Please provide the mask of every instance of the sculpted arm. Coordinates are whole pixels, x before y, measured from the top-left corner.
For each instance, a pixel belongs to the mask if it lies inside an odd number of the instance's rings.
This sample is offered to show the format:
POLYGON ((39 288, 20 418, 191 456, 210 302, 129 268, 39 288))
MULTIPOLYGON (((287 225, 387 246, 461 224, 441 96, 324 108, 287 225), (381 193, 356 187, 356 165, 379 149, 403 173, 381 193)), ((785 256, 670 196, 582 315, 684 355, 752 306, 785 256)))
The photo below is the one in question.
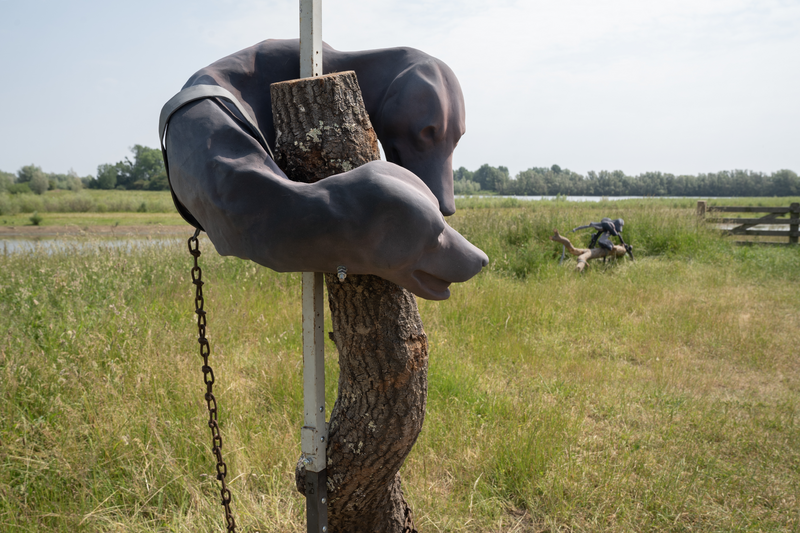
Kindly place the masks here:
POLYGON ((306 271, 335 272, 338 265, 346 266, 348 273, 377 275, 394 282, 423 298, 444 299, 449 296, 448 286, 451 282, 466 281, 489 262, 485 255, 446 224, 438 208, 438 202, 422 181, 409 171, 391 163, 374 162, 313 184, 296 183, 287 179, 261 147, 215 99, 205 99, 185 106, 173 115, 167 131, 171 183, 177 197, 203 226, 220 254, 246 258, 278 271, 306 271))

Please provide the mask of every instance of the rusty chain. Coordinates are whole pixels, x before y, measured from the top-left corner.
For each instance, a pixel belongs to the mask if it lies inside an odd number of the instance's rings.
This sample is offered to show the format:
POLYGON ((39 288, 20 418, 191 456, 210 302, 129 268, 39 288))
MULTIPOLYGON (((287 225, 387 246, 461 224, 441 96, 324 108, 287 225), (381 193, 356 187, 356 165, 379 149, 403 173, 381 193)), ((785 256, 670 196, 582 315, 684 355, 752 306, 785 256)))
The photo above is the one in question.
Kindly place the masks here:
POLYGON ((198 237, 201 230, 197 229, 193 236, 188 239, 189 253, 194 257, 194 265, 191 270, 192 282, 196 286, 195 305, 199 337, 200 353, 203 359, 202 373, 206 388, 204 397, 208 406, 209 418, 208 425, 211 430, 213 447, 212 452, 216 459, 217 478, 221 483, 221 493, 228 533, 236 532, 236 524, 231 509, 231 493, 227 486, 226 480, 227 474, 227 466, 222 457, 222 440, 217 419, 217 403, 212 391, 214 382, 214 373, 208 362, 210 351, 210 345, 205 335, 206 325, 206 313, 204 306, 202 271, 198 264, 198 258, 200 254, 198 237))

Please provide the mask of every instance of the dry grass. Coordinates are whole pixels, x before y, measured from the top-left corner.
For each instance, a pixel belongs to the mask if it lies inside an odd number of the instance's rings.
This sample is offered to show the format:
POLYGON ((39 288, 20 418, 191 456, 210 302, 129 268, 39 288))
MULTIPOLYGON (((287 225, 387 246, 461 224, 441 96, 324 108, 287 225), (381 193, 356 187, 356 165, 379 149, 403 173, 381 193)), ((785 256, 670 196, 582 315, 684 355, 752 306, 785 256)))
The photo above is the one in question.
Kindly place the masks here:
MULTIPOLYGON (((453 222, 499 258, 487 273, 455 289, 447 303, 419 302, 431 346, 427 416, 422 433, 403 470, 404 488, 421 531, 796 531, 800 526, 800 432, 797 419, 800 384, 796 250, 737 249, 680 221, 680 212, 669 214, 662 233, 688 236, 676 245, 651 228, 651 239, 634 222, 656 220, 652 207, 629 208, 625 217, 643 250, 667 250, 627 262, 592 266, 587 274, 577 277, 570 266, 558 267, 553 248, 537 241, 538 228, 598 214, 589 210, 566 215, 540 206, 534 211, 467 210, 453 222), (518 219, 516 230, 496 222, 518 219)), ((223 518, 216 491, 193 321, 187 250, 153 246, 134 254, 116 250, 0 255, 0 420, 0 528, 4 531, 222 531, 223 518)), ((279 275, 240 260, 219 258, 205 240, 202 261, 226 460, 231 470, 236 518, 246 531, 304 531, 304 499, 294 491, 293 470, 298 454, 302 410, 298 275, 279 275)), ((335 399, 336 358, 328 344, 328 405, 335 399)))

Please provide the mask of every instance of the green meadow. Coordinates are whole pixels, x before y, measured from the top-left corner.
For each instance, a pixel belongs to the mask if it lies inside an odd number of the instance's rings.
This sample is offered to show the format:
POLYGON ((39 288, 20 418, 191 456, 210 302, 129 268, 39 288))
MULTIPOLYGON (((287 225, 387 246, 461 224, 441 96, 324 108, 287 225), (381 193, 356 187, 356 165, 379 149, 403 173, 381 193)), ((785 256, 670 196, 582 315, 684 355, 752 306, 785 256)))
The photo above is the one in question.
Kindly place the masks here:
MULTIPOLYGON (((429 391, 426 420, 417 443, 400 473, 420 532, 715 531, 799 531, 800 520, 800 247, 740 246, 695 219, 695 200, 649 199, 592 203, 466 198, 449 222, 488 254, 492 262, 477 278, 453 287, 447 302, 418 301, 430 344, 429 391), (568 230, 605 216, 625 218, 624 238, 634 246, 635 261, 591 262, 585 274, 577 275, 573 257, 558 265, 562 248, 547 239, 555 228, 584 247, 591 234, 568 230)), ((188 532, 225 530, 211 448, 195 325, 191 262, 184 239, 132 248, 84 247, 85 237, 54 251, 44 248, 0 257, 0 530, 16 532, 188 532)), ((278 274, 247 261, 218 256, 207 239, 201 241, 209 340, 234 512, 242 532, 305 532, 304 499, 294 488, 294 466, 300 452, 302 385, 299 274, 278 274)), ((329 410, 335 400, 338 369, 334 345, 326 345, 327 399, 329 410)), ((712 200, 710 205, 788 205, 797 198, 712 200)), ((125 200, 135 213, 144 201, 146 214, 169 195, 125 200)), ((76 217, 105 212, 97 207, 75 212, 76 217)), ((38 208, 43 217, 65 215, 38 208)))
POLYGON ((76 192, 65 190, 52 190, 43 195, 25 194, 12 195, 0 193, 0 228, 32 226, 34 216, 40 219, 36 225, 41 226, 74 226, 80 228, 88 226, 169 225, 181 224, 182 220, 176 211, 169 191, 147 191, 83 190, 76 192))
POLYGON ((0 216, 11 216, 35 212, 44 213, 127 213, 132 212, 171 213, 175 212, 169 191, 134 191, 100 190, 87 189, 76 192, 65 190, 56 190, 48 191, 44 195, 26 194, 12 195, 0 192, 0 216))

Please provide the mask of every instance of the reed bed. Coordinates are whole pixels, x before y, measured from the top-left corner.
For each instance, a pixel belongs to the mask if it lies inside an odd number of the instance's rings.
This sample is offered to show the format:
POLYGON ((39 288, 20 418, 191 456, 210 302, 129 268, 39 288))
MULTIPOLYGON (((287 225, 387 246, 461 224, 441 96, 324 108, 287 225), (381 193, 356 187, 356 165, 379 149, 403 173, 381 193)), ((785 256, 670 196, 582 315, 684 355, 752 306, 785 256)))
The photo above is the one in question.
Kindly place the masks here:
POLYGON ((44 195, 26 194, 13 195, 6 193, 0 193, 0 216, 11 216, 36 212, 45 213, 176 213, 169 191, 138 191, 88 190, 77 191, 59 190, 48 191, 44 195))

